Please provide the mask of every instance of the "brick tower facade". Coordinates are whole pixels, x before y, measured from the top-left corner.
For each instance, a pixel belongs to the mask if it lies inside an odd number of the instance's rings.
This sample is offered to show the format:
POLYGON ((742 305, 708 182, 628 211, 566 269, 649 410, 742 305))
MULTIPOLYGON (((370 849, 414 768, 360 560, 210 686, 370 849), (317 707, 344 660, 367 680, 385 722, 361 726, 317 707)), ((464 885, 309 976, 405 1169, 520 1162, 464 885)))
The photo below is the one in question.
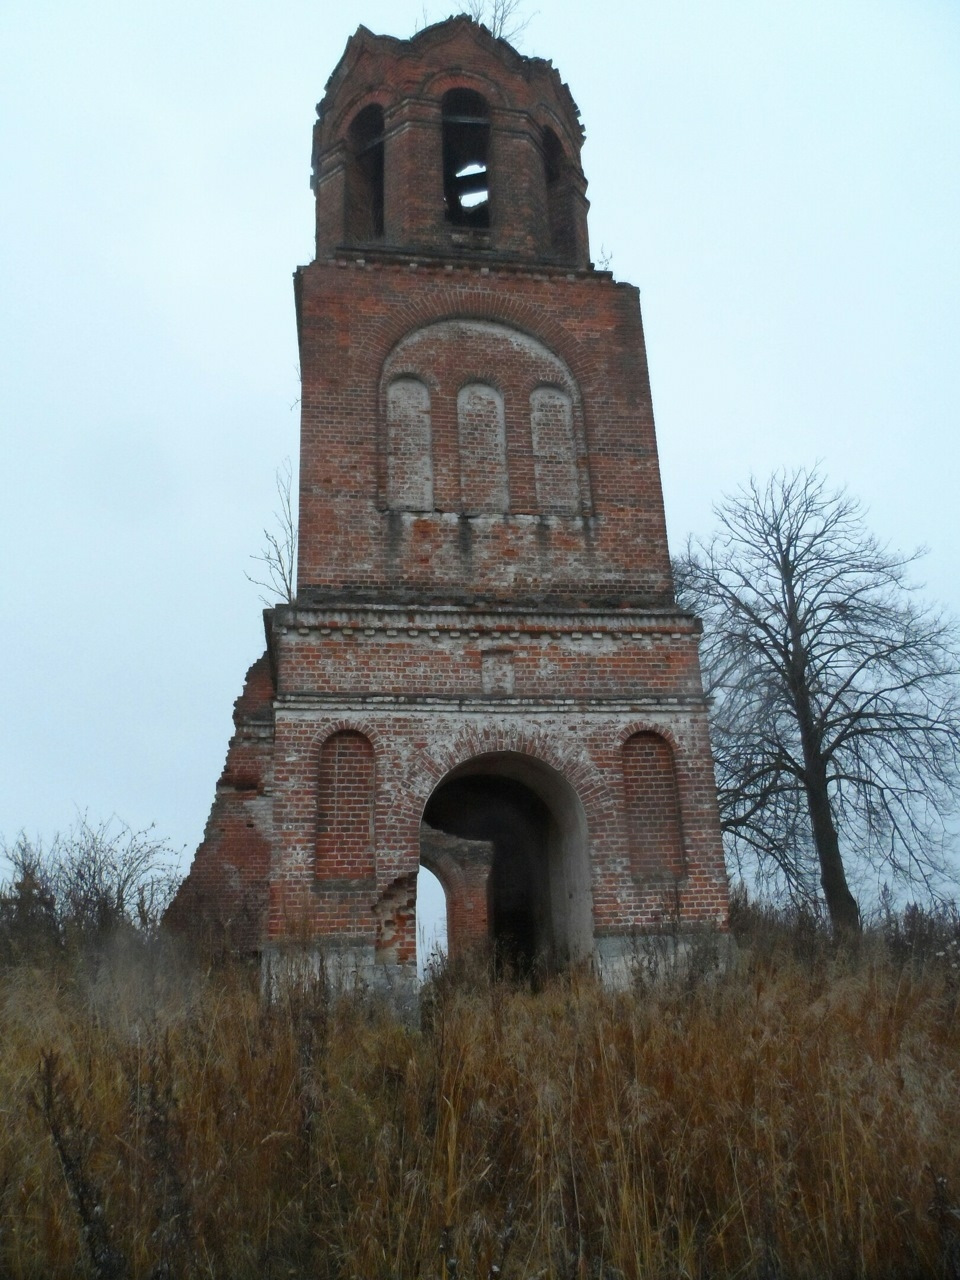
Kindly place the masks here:
POLYGON ((302 383, 298 597, 265 613, 268 652, 252 668, 235 710, 235 732, 202 845, 170 915, 180 927, 217 929, 236 946, 273 952, 296 939, 376 974, 409 975, 415 960, 414 907, 419 866, 433 869, 446 890, 451 954, 488 939, 520 965, 593 960, 612 977, 623 964, 633 936, 678 916, 684 926, 725 921, 727 896, 697 649, 698 623, 674 601, 638 293, 589 263, 581 126, 575 102, 549 62, 522 56, 467 17, 454 17, 404 41, 357 30, 328 83, 315 129, 316 259, 295 277, 302 383))

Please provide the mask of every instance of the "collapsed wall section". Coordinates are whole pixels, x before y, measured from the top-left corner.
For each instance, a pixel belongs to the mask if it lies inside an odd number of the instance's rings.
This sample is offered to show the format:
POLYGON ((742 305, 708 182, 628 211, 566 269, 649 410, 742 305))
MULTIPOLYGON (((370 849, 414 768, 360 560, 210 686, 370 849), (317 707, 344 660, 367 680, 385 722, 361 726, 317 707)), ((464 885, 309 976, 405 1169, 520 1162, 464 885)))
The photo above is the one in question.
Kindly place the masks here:
POLYGON ((271 854, 274 847, 273 805, 274 683, 266 653, 247 672, 243 690, 233 707, 234 730, 203 837, 187 875, 165 916, 165 925, 211 951, 256 951, 262 943, 265 929, 271 854))

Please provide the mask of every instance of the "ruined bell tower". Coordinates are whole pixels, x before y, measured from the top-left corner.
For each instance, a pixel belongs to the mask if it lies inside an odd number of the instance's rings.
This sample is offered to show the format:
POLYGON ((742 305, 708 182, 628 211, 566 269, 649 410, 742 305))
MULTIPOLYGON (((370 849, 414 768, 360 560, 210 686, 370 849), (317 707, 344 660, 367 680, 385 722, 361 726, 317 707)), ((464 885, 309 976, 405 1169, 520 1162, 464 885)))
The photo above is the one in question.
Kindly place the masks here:
POLYGON ((235 711, 235 732, 203 842, 170 917, 183 928, 217 930, 234 945, 273 954, 296 939, 371 975, 407 976, 415 963, 414 909, 418 868, 429 866, 446 889, 450 952, 489 942, 519 965, 593 962, 610 977, 622 971, 633 936, 678 918, 681 928, 725 921, 727 899, 694 619, 674 603, 638 292, 590 264, 581 123, 569 90, 548 61, 523 56, 463 15, 401 40, 357 30, 328 82, 313 135, 316 259, 294 277, 302 380, 298 597, 266 613, 267 653, 251 670, 235 711))

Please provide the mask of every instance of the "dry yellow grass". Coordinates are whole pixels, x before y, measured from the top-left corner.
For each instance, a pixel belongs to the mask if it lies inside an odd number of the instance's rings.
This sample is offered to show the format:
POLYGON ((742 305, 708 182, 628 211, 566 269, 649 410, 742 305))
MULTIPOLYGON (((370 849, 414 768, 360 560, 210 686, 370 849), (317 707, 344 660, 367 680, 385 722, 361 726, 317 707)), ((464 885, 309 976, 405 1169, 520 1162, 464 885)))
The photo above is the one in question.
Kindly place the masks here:
POLYGON ((551 981, 535 993, 485 981, 441 980, 419 1027, 406 1025, 370 998, 328 999, 323 991, 292 991, 270 1004, 261 1000, 255 976, 239 968, 201 974, 157 951, 117 953, 98 967, 0 971, 0 1276, 309 1277, 368 1280, 500 1277, 614 1280, 648 1277, 960 1276, 960 1248, 950 1191, 960 1187, 960 1033, 957 975, 948 945, 924 959, 880 941, 866 942, 855 957, 817 948, 801 957, 761 941, 746 945, 726 973, 706 965, 620 994, 601 990, 586 978, 551 981))

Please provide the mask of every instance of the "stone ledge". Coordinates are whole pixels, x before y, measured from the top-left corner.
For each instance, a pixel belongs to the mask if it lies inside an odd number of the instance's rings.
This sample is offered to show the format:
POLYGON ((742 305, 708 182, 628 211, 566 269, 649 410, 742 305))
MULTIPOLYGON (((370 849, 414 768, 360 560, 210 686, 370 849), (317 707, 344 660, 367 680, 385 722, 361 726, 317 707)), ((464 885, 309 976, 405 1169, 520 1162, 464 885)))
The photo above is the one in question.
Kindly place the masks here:
POLYGON ((706 709, 708 701, 701 697, 643 698, 561 698, 549 700, 529 697, 478 695, 439 696, 374 694, 350 696, 338 691, 330 694, 308 693, 286 693, 278 696, 275 705, 277 711, 343 710, 351 712, 375 710, 423 711, 430 714, 439 711, 474 713, 492 712, 501 715, 507 710, 522 713, 565 714, 569 713, 606 715, 615 714, 663 714, 706 709))

